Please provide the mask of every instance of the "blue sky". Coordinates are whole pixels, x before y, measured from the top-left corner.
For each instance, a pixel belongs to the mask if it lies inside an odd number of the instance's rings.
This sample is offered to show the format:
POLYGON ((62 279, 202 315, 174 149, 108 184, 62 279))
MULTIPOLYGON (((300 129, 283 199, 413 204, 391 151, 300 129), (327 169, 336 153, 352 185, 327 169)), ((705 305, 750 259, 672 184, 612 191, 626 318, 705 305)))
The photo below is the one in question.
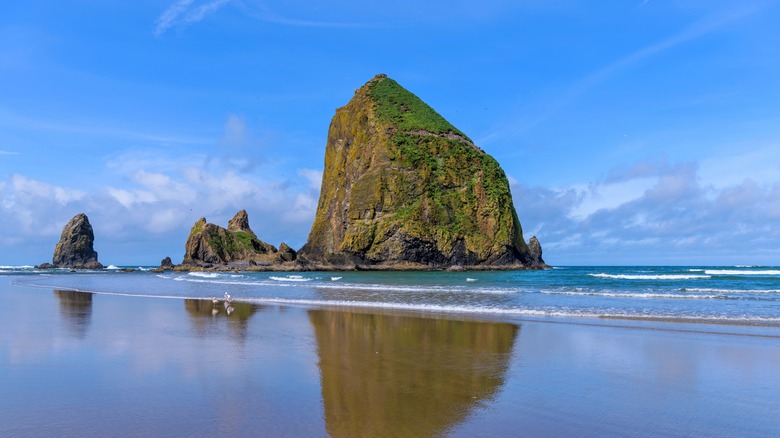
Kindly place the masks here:
POLYGON ((513 196, 527 238, 537 234, 550 264, 780 264, 780 123, 780 2, 696 0, 421 2, 207 0, 109 2, 99 1, 27 1, 0 6, 0 246, 0 264, 38 264, 49 260, 63 225, 78 212, 86 212, 96 233, 96 248, 103 264, 156 264, 167 255, 180 262, 189 228, 200 216, 224 226, 237 210, 246 209, 258 237, 277 246, 283 240, 296 249, 305 243, 317 203, 328 126, 336 108, 347 103, 354 90, 378 73, 386 73, 428 103, 498 160, 511 179, 513 196))

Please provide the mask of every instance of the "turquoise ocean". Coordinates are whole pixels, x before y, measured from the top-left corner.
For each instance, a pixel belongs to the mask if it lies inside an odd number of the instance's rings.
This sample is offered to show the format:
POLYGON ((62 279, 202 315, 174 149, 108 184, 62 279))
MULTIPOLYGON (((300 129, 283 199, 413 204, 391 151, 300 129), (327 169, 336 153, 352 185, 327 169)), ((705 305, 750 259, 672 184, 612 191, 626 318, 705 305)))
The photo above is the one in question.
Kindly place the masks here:
POLYGON ((780 266, 698 266, 676 267, 641 266, 621 267, 608 266, 562 267, 539 271, 395 272, 314 272, 292 273, 258 272, 175 272, 153 273, 150 267, 133 267, 135 272, 123 272, 113 266, 101 271, 38 270, 28 266, 1 266, 0 273, 16 284, 53 289, 166 298, 221 298, 228 293, 233 300, 261 304, 387 309, 408 311, 493 316, 500 319, 529 318, 557 319, 564 318, 643 320, 657 320, 686 323, 716 323, 743 326, 780 327, 780 266))

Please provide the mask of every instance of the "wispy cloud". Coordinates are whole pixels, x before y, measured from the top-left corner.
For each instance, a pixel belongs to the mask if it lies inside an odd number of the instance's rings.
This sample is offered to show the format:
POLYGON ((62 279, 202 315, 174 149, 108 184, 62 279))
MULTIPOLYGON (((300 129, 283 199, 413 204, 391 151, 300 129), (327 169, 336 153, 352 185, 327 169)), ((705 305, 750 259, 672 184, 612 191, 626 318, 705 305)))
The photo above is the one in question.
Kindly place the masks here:
POLYGON ((346 22, 319 20, 308 20, 288 17, 278 13, 270 8, 260 1, 238 1, 236 4, 244 14, 254 19, 269 23, 286 26, 301 27, 342 28, 370 28, 387 26, 388 22, 376 22, 372 23, 362 22, 346 22))
POLYGON ((18 155, 18 152, 7 151, 5 150, 0 150, 0 155, 18 155))
POLYGON ((81 134, 91 136, 147 141, 169 144, 207 144, 211 142, 212 138, 180 136, 150 132, 143 132, 116 126, 110 126, 110 122, 101 121, 98 123, 94 120, 89 122, 83 121, 65 122, 34 118, 18 114, 11 110, 0 107, 0 126, 6 126, 12 128, 20 128, 39 131, 49 131, 72 134, 81 134))
POLYGON ((157 19, 155 24, 154 35, 159 37, 168 30, 174 27, 184 27, 198 22, 202 20, 207 16, 215 12, 230 2, 232 0, 213 0, 202 3, 196 3, 195 0, 178 0, 162 13, 157 19))
POLYGON ((545 121, 563 108, 600 83, 640 62, 683 44, 711 33, 758 11, 764 4, 753 4, 706 17, 691 24, 679 32, 655 43, 640 49, 609 64, 577 81, 562 93, 552 99, 550 104, 540 111, 536 111, 537 116, 527 119, 514 120, 483 136, 477 141, 481 144, 486 144, 504 135, 521 133, 545 121))

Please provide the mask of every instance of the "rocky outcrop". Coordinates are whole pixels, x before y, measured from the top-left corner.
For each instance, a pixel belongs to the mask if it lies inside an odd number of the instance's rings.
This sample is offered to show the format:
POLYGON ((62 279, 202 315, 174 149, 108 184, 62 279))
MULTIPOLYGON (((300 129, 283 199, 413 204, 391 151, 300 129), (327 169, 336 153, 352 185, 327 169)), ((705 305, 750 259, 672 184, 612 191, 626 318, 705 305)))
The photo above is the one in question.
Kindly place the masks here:
MULTIPOLYGON (((241 210, 230 221, 227 229, 207 222, 205 218, 198 220, 192 228, 185 245, 185 253, 182 266, 186 268, 193 267, 226 267, 247 268, 251 266, 267 266, 276 260, 279 252, 277 248, 260 240, 249 226, 247 211, 241 210)), ((295 257, 290 259, 282 261, 293 261, 295 257)))
POLYGON ((176 267, 173 263, 171 258, 169 257, 165 257, 161 262, 159 267, 151 269, 153 273, 154 272, 158 273, 176 269, 176 267))
POLYGON ((93 229, 87 217, 84 213, 79 213, 68 222, 63 229, 59 242, 56 244, 51 264, 45 263, 37 267, 40 268, 60 268, 83 269, 101 269, 104 267, 98 260, 98 253, 93 249, 94 241, 94 234, 93 229))
POLYGON ((347 105, 338 109, 331 122, 326 146, 324 174, 316 216, 306 244, 299 252, 299 258, 320 268, 399 269, 430 269, 460 266, 467 268, 543 268, 540 246, 537 258, 523 239, 522 230, 513 203, 507 178, 498 163, 420 99, 384 75, 378 75, 358 90, 347 105))
POLYGON ((257 237, 251 229, 249 225, 248 216, 246 210, 240 210, 228 223, 228 231, 237 232, 244 232, 256 238, 257 237))
POLYGON ((530 257, 532 262, 537 265, 545 265, 542 256, 542 248, 536 236, 532 236, 528 244, 530 257))
POLYGON ((294 261, 297 257, 297 252, 290 247, 286 243, 282 242, 279 247, 276 259, 277 262, 289 262, 294 261))
POLYGON ((161 262, 159 269, 164 270, 169 270, 174 268, 174 265, 170 257, 165 257, 161 262))

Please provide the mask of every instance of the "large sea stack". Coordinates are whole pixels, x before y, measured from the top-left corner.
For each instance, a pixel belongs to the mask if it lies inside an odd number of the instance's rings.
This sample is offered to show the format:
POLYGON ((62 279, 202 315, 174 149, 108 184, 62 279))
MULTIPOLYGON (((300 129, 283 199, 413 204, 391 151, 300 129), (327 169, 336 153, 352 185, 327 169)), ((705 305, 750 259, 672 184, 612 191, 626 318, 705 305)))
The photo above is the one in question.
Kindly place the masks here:
POLYGON ((507 178, 497 162, 473 143, 469 138, 416 96, 385 75, 378 75, 358 89, 349 103, 336 111, 329 128, 322 185, 315 219, 307 242, 300 252, 300 258, 324 268, 365 269, 509 268, 544 268, 540 249, 531 251, 523 238, 521 226, 514 207, 507 178))
POLYGON ((102 269, 103 265, 98 262, 98 253, 93 249, 94 241, 94 233, 87 216, 83 213, 79 213, 68 222, 63 229, 59 242, 56 244, 51 264, 45 263, 39 266, 39 268, 61 268, 84 269, 102 269))

